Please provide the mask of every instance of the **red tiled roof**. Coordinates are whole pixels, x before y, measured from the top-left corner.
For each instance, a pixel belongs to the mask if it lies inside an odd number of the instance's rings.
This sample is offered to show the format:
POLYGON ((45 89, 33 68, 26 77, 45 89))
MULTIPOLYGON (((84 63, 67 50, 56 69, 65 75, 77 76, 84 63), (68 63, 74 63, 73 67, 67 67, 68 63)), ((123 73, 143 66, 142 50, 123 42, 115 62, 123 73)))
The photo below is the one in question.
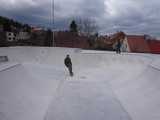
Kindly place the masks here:
POLYGON ((126 38, 127 36, 127 40, 130 48, 130 52, 136 52, 145 53, 149 53, 150 51, 149 47, 146 40, 145 41, 145 36, 137 35, 127 35, 126 38))

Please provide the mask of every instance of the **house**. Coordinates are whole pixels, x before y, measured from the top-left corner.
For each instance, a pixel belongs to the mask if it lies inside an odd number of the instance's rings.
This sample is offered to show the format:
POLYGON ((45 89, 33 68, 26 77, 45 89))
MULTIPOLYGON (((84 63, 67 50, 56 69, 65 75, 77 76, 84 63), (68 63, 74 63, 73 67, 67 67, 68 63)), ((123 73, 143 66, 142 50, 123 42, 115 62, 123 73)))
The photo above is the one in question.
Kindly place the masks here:
MULTIPOLYGON (((155 54, 160 53, 160 41, 158 40, 152 39, 152 38, 145 35, 126 35, 124 42, 125 42, 125 45, 127 49, 124 51, 129 52, 144 53, 151 53, 155 54)), ((123 43, 122 47, 124 45, 123 43)))
POLYGON ((145 37, 145 35, 126 35, 126 36, 125 40, 127 44, 126 44, 128 49, 127 50, 128 52, 132 52, 145 53, 149 53, 150 51, 147 41, 145 37))
POLYGON ((130 48, 128 41, 128 37, 126 35, 122 42, 121 51, 124 52, 130 52, 131 51, 130 48))
POLYGON ((156 54, 160 54, 160 40, 149 40, 147 41, 149 46, 150 52, 151 53, 156 54))
POLYGON ((43 28, 39 27, 31 27, 31 32, 34 33, 39 34, 43 34, 43 33, 45 30, 43 28))
POLYGON ((119 40, 123 43, 123 48, 124 50, 122 51, 126 51, 126 47, 125 49, 124 46, 126 46, 124 41, 125 37, 126 36, 124 32, 119 31, 119 32, 116 33, 108 36, 107 35, 103 36, 99 36, 97 40, 95 42, 95 49, 105 50, 109 50, 114 51, 116 49, 117 41, 119 40))
POLYGON ((26 40, 30 39, 30 36, 28 32, 20 32, 16 33, 12 32, 6 32, 6 38, 8 42, 12 42, 22 40, 26 40))
POLYGON ((27 32, 20 32, 16 35, 16 39, 17 41, 22 40, 26 40, 30 39, 30 34, 27 32))

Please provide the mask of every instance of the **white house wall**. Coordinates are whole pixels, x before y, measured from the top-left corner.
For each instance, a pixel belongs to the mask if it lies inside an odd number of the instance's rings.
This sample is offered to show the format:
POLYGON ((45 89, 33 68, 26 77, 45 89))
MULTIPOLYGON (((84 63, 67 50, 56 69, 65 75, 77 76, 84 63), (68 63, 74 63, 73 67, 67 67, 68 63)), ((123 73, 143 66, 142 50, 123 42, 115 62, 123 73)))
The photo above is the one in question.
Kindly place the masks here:
POLYGON ((125 39, 123 41, 121 49, 123 52, 130 52, 130 49, 127 38, 126 36, 125 39))
POLYGON ((16 39, 19 40, 25 40, 30 38, 30 34, 29 36, 28 32, 19 32, 17 35, 16 39))

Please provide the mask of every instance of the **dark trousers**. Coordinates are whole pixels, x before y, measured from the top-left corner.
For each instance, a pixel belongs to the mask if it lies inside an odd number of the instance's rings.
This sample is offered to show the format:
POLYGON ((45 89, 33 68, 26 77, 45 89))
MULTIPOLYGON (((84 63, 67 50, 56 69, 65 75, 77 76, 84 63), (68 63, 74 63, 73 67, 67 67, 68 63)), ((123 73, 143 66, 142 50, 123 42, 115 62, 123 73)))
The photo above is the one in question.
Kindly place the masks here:
POLYGON ((67 67, 71 76, 73 75, 72 69, 72 65, 71 65, 67 66, 67 67))
POLYGON ((119 48, 117 48, 116 53, 119 54, 121 53, 121 49, 119 48))

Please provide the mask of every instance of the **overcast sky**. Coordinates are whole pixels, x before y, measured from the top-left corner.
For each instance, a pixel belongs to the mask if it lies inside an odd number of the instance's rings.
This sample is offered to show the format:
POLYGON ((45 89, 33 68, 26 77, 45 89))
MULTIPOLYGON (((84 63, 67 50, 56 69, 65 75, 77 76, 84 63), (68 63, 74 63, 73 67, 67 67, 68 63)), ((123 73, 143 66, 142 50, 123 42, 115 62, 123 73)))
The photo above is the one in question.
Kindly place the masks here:
MULTIPOLYGON (((151 0, 153 1, 145 0, 54 0, 55 6, 54 12, 55 14, 55 29, 67 29, 69 24, 72 19, 77 18, 90 18, 96 20, 99 27, 99 33, 112 33, 121 30, 129 34, 151 34, 149 35, 160 37, 160 0, 151 0)), ((51 0, 0 0, 0 15, 12 18, 20 21, 25 23, 34 24, 32 25, 51 26, 51 0)))

